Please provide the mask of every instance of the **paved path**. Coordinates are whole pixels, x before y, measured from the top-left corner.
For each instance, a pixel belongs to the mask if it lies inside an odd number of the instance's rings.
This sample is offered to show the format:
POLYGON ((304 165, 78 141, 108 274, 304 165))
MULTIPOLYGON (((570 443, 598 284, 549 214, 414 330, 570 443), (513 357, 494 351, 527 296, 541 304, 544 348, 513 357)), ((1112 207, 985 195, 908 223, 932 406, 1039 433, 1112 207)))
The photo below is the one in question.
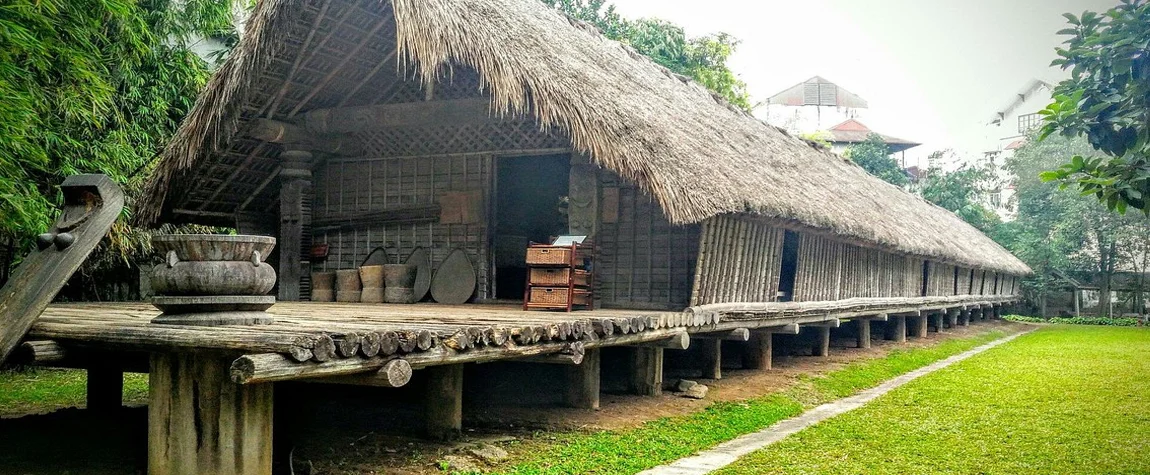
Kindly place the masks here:
POLYGON ((1023 332, 1005 337, 904 374, 852 396, 819 406, 798 416, 781 421, 761 431, 744 435, 689 457, 678 460, 670 464, 657 467, 642 472, 638 475, 699 475, 712 472, 728 465, 745 455, 774 443, 817 423, 858 408, 878 397, 915 379, 946 367, 997 346, 1008 342, 1030 331, 1023 332))

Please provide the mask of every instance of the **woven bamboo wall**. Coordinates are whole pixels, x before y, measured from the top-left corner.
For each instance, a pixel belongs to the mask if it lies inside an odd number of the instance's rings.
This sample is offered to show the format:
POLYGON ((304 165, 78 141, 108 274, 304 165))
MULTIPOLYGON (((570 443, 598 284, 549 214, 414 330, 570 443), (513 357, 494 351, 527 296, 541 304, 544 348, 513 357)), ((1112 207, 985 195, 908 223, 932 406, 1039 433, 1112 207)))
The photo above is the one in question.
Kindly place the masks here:
POLYGON ((927 284, 927 296, 948 296, 957 295, 963 293, 961 288, 956 295, 955 266, 941 263, 929 262, 929 274, 927 284))
POLYGON ((698 248, 699 225, 676 226, 669 223, 658 204, 647 195, 610 173, 603 172, 601 182, 604 198, 601 207, 599 228, 595 237, 596 254, 594 264, 595 296, 601 306, 612 307, 680 309, 689 305, 692 279, 698 248))
MULTIPOLYGON (((331 161, 317 172, 313 220, 422 205, 435 205, 446 192, 473 192, 486 202, 491 176, 491 155, 469 155, 449 157, 378 158, 353 161, 331 161)), ((312 241, 329 244, 329 258, 312 264, 314 270, 356 269, 373 249, 382 246, 391 249, 392 258, 406 258, 416 246, 431 250, 433 264, 441 262, 454 247, 465 249, 479 271, 480 298, 486 296, 488 252, 485 218, 474 224, 449 224, 433 223, 370 225, 355 229, 316 230, 312 241)))
POLYGON ((965 295, 970 293, 972 270, 968 268, 959 267, 958 269, 956 286, 957 288, 957 295, 965 295))
POLYGON ((812 301, 837 300, 858 297, 912 297, 922 295, 922 259, 895 255, 875 249, 858 247, 816 235, 801 233, 794 294, 793 301, 812 301))
POLYGON ((720 216, 705 221, 702 227, 699 248, 699 264, 696 269, 691 299, 693 305, 730 302, 764 302, 775 301, 779 285, 784 234, 784 230, 758 222, 726 216, 720 216))

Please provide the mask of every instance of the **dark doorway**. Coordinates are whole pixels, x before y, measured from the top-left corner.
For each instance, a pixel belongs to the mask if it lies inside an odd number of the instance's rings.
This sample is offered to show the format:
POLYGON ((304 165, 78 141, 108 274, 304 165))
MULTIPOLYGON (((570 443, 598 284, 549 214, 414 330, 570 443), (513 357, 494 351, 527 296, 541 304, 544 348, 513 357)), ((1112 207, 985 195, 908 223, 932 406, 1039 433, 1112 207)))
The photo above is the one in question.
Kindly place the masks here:
POLYGON ((930 261, 924 261, 923 264, 922 269, 921 292, 921 296, 927 296, 928 294, 930 274, 930 261))
POLYGON ((782 260, 780 277, 778 301, 792 301, 794 293, 797 270, 799 247, 799 237, 798 233, 787 230, 784 235, 782 260))
POLYGON ((496 178, 495 225, 492 233, 495 270, 495 285, 494 294, 497 299, 522 299, 526 280, 525 249, 529 242, 544 243, 550 242, 551 237, 566 233, 568 229, 566 210, 563 202, 568 193, 570 155, 550 155, 544 156, 504 157, 496 159, 496 178))

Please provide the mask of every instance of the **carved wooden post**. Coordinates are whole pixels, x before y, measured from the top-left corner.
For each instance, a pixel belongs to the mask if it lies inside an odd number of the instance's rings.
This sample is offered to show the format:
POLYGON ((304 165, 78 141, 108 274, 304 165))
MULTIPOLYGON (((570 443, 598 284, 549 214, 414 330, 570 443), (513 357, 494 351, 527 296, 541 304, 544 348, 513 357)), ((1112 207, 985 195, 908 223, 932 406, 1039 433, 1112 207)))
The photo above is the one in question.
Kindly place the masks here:
POLYGON ((462 419, 463 364, 451 364, 453 365, 434 366, 424 370, 428 375, 425 402, 426 432, 429 438, 440 440, 448 440, 456 438, 461 433, 462 419))
POLYGON ((155 475, 186 474, 270 474, 272 470, 272 438, 273 386, 269 384, 238 385, 232 382, 229 376, 230 364, 234 358, 213 353, 163 353, 152 355, 151 362, 148 424, 148 474, 155 475))
POLYGON ((280 246, 278 299, 282 301, 300 301, 300 285, 302 272, 300 256, 302 252, 303 232, 303 198, 305 190, 310 185, 312 153, 304 150, 285 150, 280 157, 282 161, 280 176, 280 219, 279 240, 280 246))
POLYGON ((769 332, 753 332, 751 338, 746 344, 746 350, 743 356, 743 364, 744 368, 749 369, 770 370, 772 367, 773 334, 769 332))
POLYGON ((663 371, 663 348, 651 347, 634 347, 630 350, 632 354, 632 370, 629 387, 631 391, 638 395, 657 396, 662 393, 663 371))
POLYGON ((721 339, 699 339, 701 352, 700 357, 702 365, 702 372, 701 377, 705 379, 721 379, 721 339))
POLYGON ((857 331, 858 333, 856 337, 857 341, 857 347, 863 349, 867 349, 871 348, 871 322, 869 318, 858 318, 856 321, 857 331))
POLYGON ((567 381, 566 404, 571 407, 586 409, 599 409, 600 403, 600 380, 601 358, 600 348, 585 350, 581 364, 566 367, 567 381))
POLYGON ((4 361, 20 342, 44 309, 102 239, 120 214, 124 201, 123 193, 117 185, 105 175, 76 175, 66 178, 60 188, 65 202, 59 218, 47 232, 37 237, 38 248, 26 257, 0 290, 0 362, 4 361))

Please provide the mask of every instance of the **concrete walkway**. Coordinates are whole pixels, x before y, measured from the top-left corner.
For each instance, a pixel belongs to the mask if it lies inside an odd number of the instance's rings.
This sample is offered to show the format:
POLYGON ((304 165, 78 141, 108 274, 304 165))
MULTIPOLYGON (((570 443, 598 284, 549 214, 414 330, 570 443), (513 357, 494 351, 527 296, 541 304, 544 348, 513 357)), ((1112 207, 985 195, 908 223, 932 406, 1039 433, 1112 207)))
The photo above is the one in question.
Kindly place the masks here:
POLYGON ((657 467, 641 472, 640 475, 699 475, 709 473, 731 464, 743 456, 781 440, 806 428, 825 420, 858 408, 882 395, 922 376, 949 366, 992 348, 1008 342, 1032 330, 1005 337, 893 378, 873 388, 865 390, 855 395, 819 406, 798 416, 781 421, 761 431, 744 435, 701 452, 696 455, 678 460, 670 464, 657 467))

